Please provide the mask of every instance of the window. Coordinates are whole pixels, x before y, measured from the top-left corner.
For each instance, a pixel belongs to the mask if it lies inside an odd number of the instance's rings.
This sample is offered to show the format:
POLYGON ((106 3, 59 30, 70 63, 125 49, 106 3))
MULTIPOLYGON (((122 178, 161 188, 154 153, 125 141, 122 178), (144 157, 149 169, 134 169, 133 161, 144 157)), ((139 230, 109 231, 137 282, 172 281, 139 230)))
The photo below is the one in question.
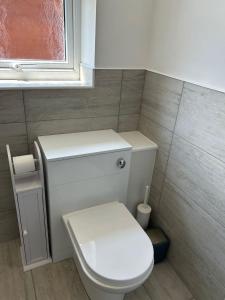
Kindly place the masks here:
POLYGON ((79 77, 78 65, 79 43, 78 37, 79 27, 75 4, 74 0, 8 0, 2 2, 0 8, 0 79, 35 80, 77 80, 79 77))

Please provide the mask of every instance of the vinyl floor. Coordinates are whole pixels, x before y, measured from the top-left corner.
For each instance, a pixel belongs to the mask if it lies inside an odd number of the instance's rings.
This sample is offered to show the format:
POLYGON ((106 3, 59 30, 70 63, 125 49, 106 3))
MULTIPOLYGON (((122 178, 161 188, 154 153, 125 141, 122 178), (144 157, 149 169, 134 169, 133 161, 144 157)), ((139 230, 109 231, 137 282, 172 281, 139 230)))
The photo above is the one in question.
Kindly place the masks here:
MULTIPOLYGON (((23 272, 19 247, 19 240, 12 241, 0 244, 0 300, 88 300, 88 297, 80 279, 74 263, 72 259, 68 259, 58 263, 46 265, 27 272, 23 272)), ((166 261, 155 266, 151 275, 144 285, 139 288, 135 291, 126 295, 124 300, 193 300, 192 295, 185 285, 172 268, 168 261, 166 261)))

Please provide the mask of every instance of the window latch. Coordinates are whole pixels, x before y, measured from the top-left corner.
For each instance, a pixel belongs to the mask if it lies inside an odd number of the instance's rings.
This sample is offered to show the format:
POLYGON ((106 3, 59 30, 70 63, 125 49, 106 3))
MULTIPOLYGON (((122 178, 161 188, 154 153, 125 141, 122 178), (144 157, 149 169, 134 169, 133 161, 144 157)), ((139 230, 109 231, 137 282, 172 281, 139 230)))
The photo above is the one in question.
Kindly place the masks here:
POLYGON ((12 65, 12 69, 13 69, 18 72, 22 72, 23 70, 22 66, 19 64, 14 64, 12 65))

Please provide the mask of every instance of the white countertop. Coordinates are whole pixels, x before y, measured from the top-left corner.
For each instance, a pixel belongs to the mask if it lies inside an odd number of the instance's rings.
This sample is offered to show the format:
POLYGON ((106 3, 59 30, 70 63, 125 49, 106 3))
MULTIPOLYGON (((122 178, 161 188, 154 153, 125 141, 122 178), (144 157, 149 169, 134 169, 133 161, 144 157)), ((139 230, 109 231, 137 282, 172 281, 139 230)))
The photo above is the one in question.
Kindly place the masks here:
POLYGON ((43 152, 46 159, 52 161, 72 158, 75 157, 82 156, 95 155, 93 154, 112 152, 118 151, 127 150, 133 147, 117 133, 113 130, 106 130, 85 132, 55 135, 43 136, 38 137, 38 140, 43 152))
POLYGON ((157 144, 156 144, 141 133, 142 132, 136 131, 131 131, 129 132, 120 132, 119 134, 132 146, 132 150, 133 152, 142 150, 153 149, 158 149, 158 148, 157 144))

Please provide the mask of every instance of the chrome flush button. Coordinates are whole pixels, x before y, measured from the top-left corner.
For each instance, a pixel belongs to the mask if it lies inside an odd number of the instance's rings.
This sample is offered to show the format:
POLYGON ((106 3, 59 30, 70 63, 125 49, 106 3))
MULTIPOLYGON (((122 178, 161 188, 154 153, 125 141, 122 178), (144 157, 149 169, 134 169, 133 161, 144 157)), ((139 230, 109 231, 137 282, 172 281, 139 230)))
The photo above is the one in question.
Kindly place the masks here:
POLYGON ((117 161, 117 166, 121 169, 122 169, 126 166, 126 162, 123 158, 119 158, 117 161))

